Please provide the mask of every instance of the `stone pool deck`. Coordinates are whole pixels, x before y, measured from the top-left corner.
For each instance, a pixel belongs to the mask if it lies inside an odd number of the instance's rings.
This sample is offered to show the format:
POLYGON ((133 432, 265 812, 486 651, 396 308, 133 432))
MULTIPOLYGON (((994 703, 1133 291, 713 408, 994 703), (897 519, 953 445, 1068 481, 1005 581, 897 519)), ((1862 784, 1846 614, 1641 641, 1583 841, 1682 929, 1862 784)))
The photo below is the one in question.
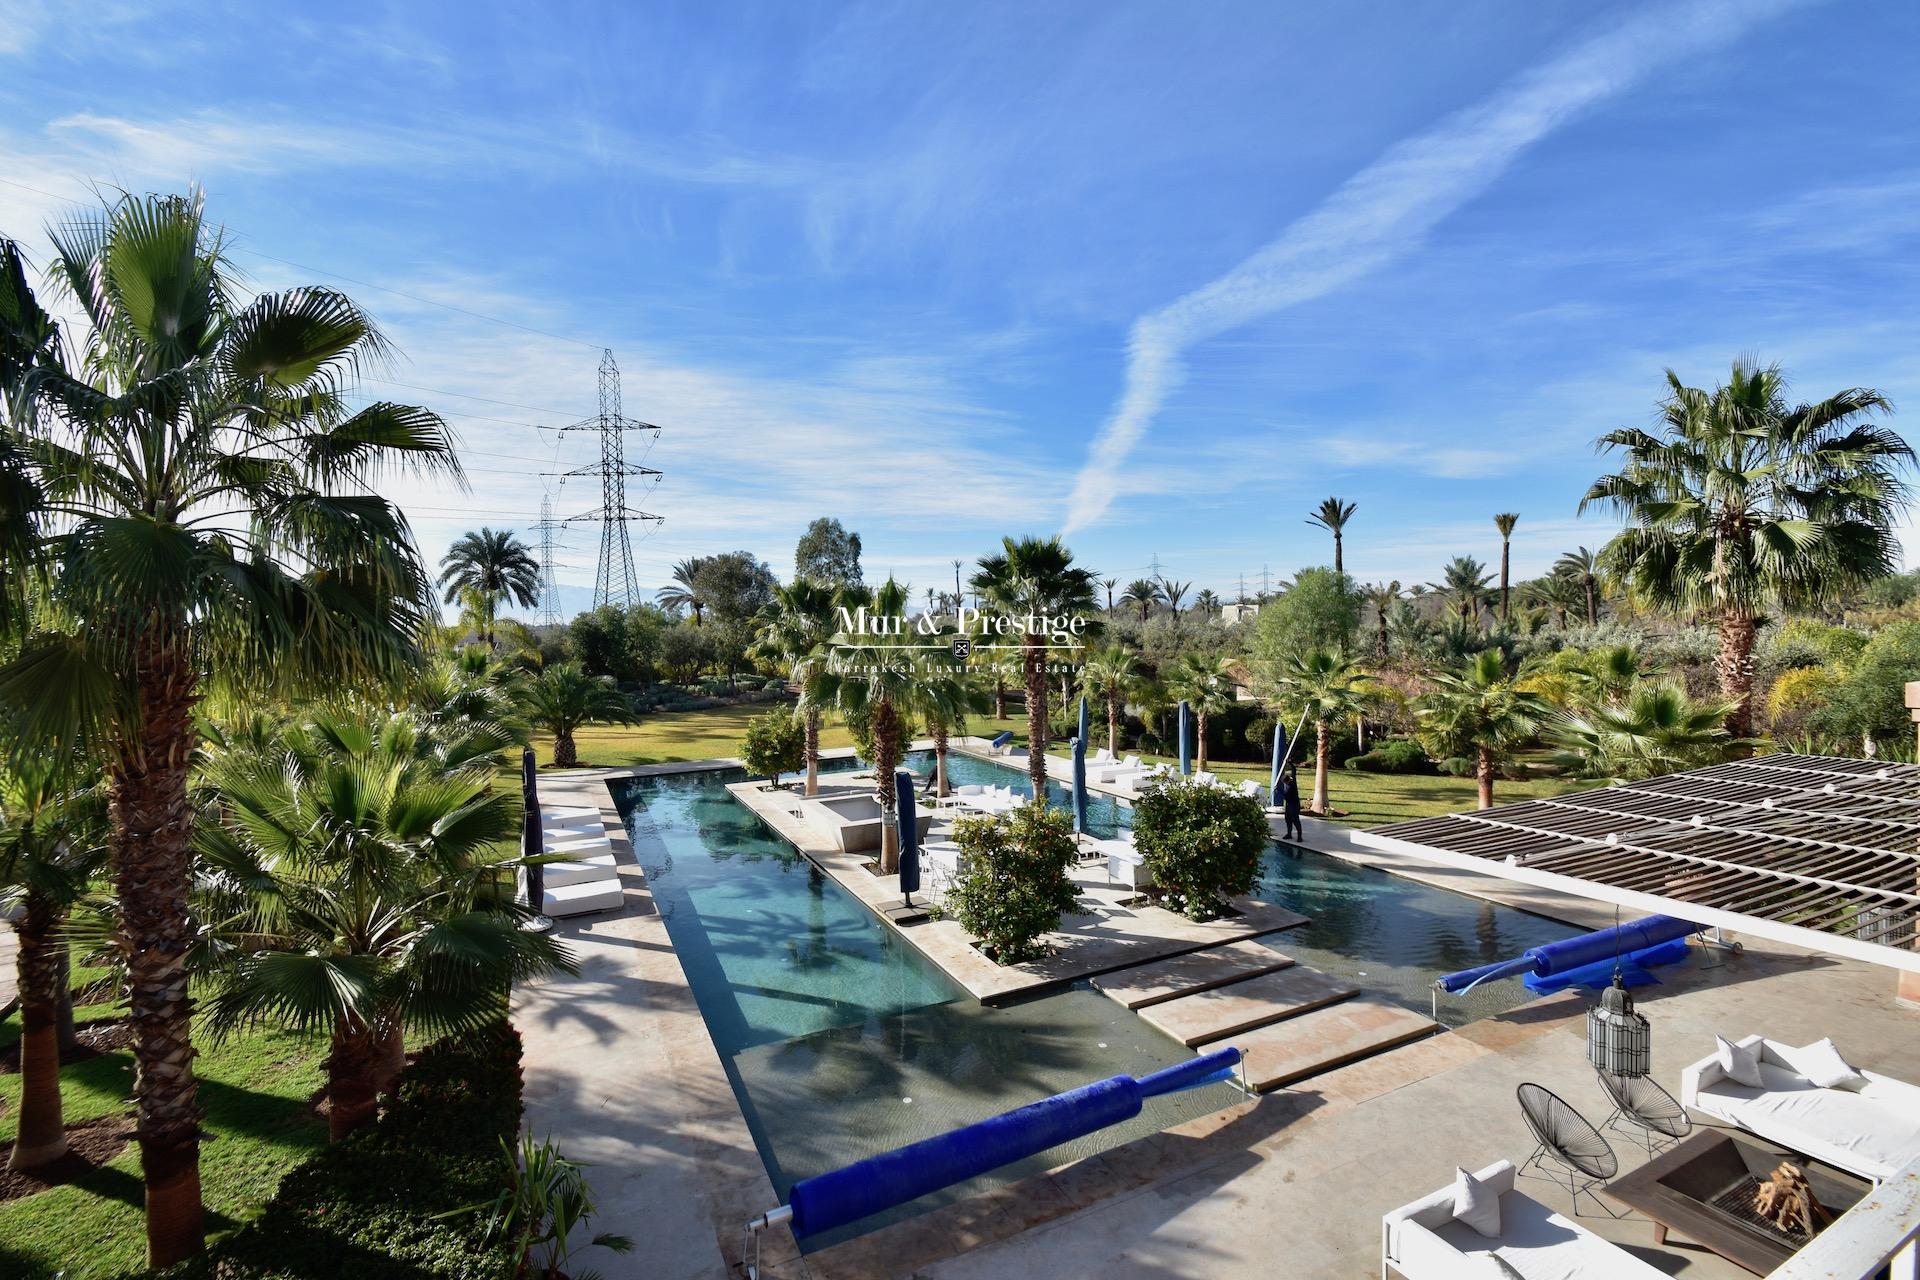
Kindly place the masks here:
MULTIPOLYGON (((1531 1146, 1512 1098, 1520 1081, 1545 1083, 1597 1121, 1608 1109, 1584 1061, 1583 998, 1562 994, 1331 1072, 1124 1146, 803 1257, 784 1228, 763 1239, 763 1275, 828 1280, 893 1276, 945 1280, 1051 1277, 1338 1280, 1380 1275, 1379 1214, 1447 1183, 1455 1165, 1524 1158, 1531 1146)), ((773 1191, 644 880, 615 820, 626 897, 623 911, 561 925, 584 965, 582 975, 531 984, 516 994, 516 1020, 527 1042, 527 1124, 585 1161, 601 1207, 595 1228, 633 1235, 641 1249, 624 1257, 592 1249, 578 1259, 613 1280, 739 1276, 739 1225, 772 1204, 773 1191)), ((1920 1058, 1920 1014, 1896 1004, 1884 969, 1760 944, 1742 953, 1705 952, 1641 997, 1653 1026, 1656 1079, 1677 1094, 1680 1068, 1710 1050, 1713 1035, 1760 1031, 1796 1044, 1831 1034, 1858 1065, 1912 1078, 1920 1058)), ((1352 848, 1339 827, 1308 822, 1306 844, 1345 858, 1591 927, 1612 922, 1612 910, 1485 877, 1352 848)), ((1578 1220, 1664 1271, 1693 1280, 1730 1280, 1747 1274, 1677 1237, 1654 1247, 1648 1220, 1600 1218, 1589 1208, 1578 1220)), ((615 818, 607 780, 731 765, 716 762, 542 776, 548 803, 594 803, 615 818)), ((1536 1176, 1520 1183, 1527 1193, 1567 1213, 1566 1190, 1536 1176)), ((1645 1158, 1624 1136, 1614 1142, 1625 1169, 1645 1158)))

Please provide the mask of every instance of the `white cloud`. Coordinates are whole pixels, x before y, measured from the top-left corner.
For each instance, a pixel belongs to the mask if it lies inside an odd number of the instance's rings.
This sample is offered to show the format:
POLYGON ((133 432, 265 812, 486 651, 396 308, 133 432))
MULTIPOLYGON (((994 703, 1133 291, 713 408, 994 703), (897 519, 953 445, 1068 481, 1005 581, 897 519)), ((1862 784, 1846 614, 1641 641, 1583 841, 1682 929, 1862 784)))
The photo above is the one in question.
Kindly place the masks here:
POLYGON ((1489 187, 1521 153, 1581 112, 1624 90, 1661 65, 1730 40, 1747 27, 1790 6, 1794 0, 1749 4, 1697 0, 1684 6, 1651 5, 1593 39, 1525 74, 1487 99, 1396 145, 1261 249, 1221 277, 1134 323, 1122 396, 1093 441, 1067 506, 1066 531, 1079 530, 1100 519, 1122 487, 1125 463, 1158 411, 1184 378, 1183 354, 1190 346, 1256 318, 1325 295, 1411 250, 1437 222, 1489 187))

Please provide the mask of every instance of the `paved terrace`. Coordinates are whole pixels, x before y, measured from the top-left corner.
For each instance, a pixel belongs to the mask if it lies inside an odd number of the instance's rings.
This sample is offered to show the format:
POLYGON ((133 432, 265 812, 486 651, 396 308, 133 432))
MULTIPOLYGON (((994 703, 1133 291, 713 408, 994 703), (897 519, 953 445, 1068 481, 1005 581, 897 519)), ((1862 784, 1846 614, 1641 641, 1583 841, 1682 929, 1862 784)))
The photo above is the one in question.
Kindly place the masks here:
MULTIPOLYGON (((803 1257, 783 1231, 766 1237, 763 1274, 780 1277, 1153 1277, 1367 1278, 1379 1274, 1379 1214, 1446 1184, 1455 1165, 1524 1158, 1531 1146, 1512 1099, 1515 1085, 1531 1079, 1556 1090, 1597 1121, 1608 1110, 1584 1060, 1583 1000, 1564 994, 1331 1072, 1152 1137, 803 1257)), ((528 1124, 590 1163, 603 1229, 624 1231, 642 1244, 636 1255, 592 1257, 608 1279, 738 1276, 739 1224, 773 1203, 771 1187, 638 867, 626 866, 624 911, 561 926, 583 961, 582 976, 531 985, 516 997, 517 1022, 527 1040, 528 1124)), ((1831 1034, 1858 1065, 1912 1078, 1920 1058, 1920 1014, 1896 1004, 1883 970, 1764 944, 1739 955, 1712 951, 1642 997, 1654 1029, 1656 1078, 1677 1094, 1680 1068, 1709 1050, 1714 1032, 1736 1037, 1756 1030, 1795 1043, 1831 1034)), ((1613 922, 1610 909, 1498 880, 1352 848, 1340 828, 1308 823, 1307 845, 1590 927, 1613 922)), ((1730 1280, 1745 1273, 1676 1237, 1655 1248, 1649 1221, 1595 1217, 1589 1208, 1581 1221, 1668 1272, 1697 1280, 1730 1280)), ((544 776, 547 803, 597 803, 620 833, 606 779, 736 764, 734 761, 544 776)), ((1563 1212, 1571 1210, 1564 1188, 1530 1177, 1521 1188, 1563 1212)), ((1644 1156, 1616 1141, 1624 1169, 1644 1156)), ((630 865, 633 851, 616 836, 616 852, 630 865)))

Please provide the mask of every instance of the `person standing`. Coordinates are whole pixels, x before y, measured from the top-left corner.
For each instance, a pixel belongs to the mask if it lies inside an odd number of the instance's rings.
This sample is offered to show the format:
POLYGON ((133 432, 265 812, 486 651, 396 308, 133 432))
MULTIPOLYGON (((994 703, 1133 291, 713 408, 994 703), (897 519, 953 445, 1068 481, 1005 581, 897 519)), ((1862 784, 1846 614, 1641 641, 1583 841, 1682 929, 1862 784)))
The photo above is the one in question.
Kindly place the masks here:
POLYGON ((1297 774, 1290 769, 1283 778, 1281 799, 1284 817, 1285 834, 1283 838, 1294 840, 1303 840, 1301 821, 1301 795, 1297 774))

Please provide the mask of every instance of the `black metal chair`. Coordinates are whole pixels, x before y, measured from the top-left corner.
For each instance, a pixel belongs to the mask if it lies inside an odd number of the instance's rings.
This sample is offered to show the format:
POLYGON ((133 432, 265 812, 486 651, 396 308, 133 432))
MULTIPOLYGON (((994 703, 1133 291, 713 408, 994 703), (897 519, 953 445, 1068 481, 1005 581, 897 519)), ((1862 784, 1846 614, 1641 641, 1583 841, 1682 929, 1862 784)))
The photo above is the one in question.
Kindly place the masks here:
POLYGON ((1538 1144, 1532 1155, 1520 1167, 1521 1174, 1536 1166, 1544 1174, 1552 1174, 1545 1162, 1548 1157, 1564 1168, 1576 1215, 1580 1196, 1584 1193, 1609 1216, 1613 1216, 1592 1189, 1617 1175, 1618 1159, 1603 1135, 1563 1099, 1540 1085, 1523 1082, 1515 1093, 1525 1121, 1538 1144))
POLYGON ((1596 1073, 1602 1087, 1614 1104, 1614 1110, 1600 1127, 1620 1132, 1623 1121, 1634 1126, 1649 1155, 1687 1136, 1694 1126, 1684 1107, 1650 1077, 1624 1077, 1601 1071, 1596 1073))

